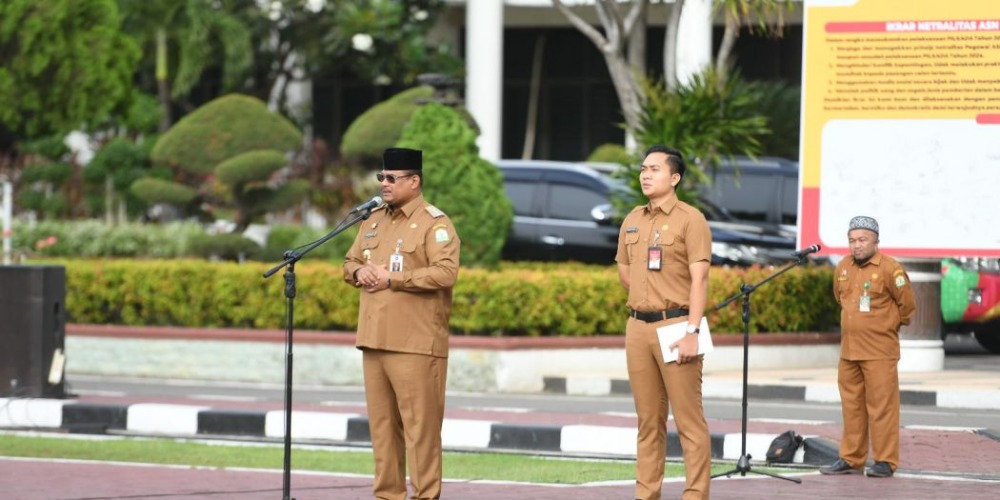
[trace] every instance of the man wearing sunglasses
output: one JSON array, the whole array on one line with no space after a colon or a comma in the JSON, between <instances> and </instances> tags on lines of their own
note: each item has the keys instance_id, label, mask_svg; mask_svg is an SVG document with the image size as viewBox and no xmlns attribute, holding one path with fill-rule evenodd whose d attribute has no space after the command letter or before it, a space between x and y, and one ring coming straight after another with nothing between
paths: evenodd
<instances>
[{"instance_id":1,"label":"man wearing sunglasses","mask_svg":"<svg viewBox=\"0 0 1000 500\"><path fill-rule=\"evenodd\" d=\"M344 279L362 290L356 345L362 352L363 368L369 426L375 462L373 490L376 499L403 500L407 497L406 464L408 457L413 499L438 499L441 493L441 432L444 414L449 328L453 287L458 275L460 241L450 218L423 198L422 152L414 149L390 148L383 152L383 171L376 174L386 206L376 208L372 216L361 224L358 234L344 261Z\"/></svg>"}]
</instances>

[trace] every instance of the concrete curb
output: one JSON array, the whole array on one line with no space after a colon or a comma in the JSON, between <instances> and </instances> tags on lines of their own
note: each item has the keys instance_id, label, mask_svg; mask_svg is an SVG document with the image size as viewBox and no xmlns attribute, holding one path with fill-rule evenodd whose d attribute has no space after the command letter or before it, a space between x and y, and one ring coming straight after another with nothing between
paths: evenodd
<instances>
[{"instance_id":1,"label":"concrete curb","mask_svg":"<svg viewBox=\"0 0 1000 500\"><path fill-rule=\"evenodd\" d=\"M0 428L61 430L66 432L91 434L124 433L178 437L224 437L274 439L284 439L284 414L283 410L261 411L224 410L198 406L144 403L128 405L93 404L43 399L0 399ZM445 449L462 450L527 451L587 456L635 457L636 429L629 427L582 425L515 425L483 420L445 418L442 430L442 442ZM343 413L292 411L292 439L298 441L322 441L347 444L370 444L368 421L364 415ZM818 465L828 463L836 458L836 442L831 446L826 439L805 435L804 444L797 452L792 463ZM713 434L711 438L712 458L722 460L738 460L742 455L742 437L740 433ZM768 447L776 435L748 433L746 452L762 463ZM670 432L667 438L668 458L681 458L681 446L678 434Z\"/></svg>"},{"instance_id":2,"label":"concrete curb","mask_svg":"<svg viewBox=\"0 0 1000 500\"><path fill-rule=\"evenodd\" d=\"M954 389L950 390L931 390L927 391L900 389L901 404L906 405L945 408L1000 410L1000 391ZM747 384L747 399L756 400L778 400L829 403L840 403L839 389L836 385L819 383L800 385L772 384ZM630 384L627 379L603 379L591 377L544 377L544 392L557 394L580 395L616 395L631 396ZM706 375L703 386L703 397L709 399L742 399L742 380L713 380L710 375Z\"/></svg>"}]
</instances>

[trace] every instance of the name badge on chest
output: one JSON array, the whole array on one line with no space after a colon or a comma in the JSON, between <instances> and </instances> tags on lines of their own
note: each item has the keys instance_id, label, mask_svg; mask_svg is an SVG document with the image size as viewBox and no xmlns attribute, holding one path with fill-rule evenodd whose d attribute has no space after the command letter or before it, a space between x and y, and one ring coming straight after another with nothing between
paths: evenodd
<instances>
[{"instance_id":1,"label":"name badge on chest","mask_svg":"<svg viewBox=\"0 0 1000 500\"><path fill-rule=\"evenodd\" d=\"M404 259L400 252L402 241L400 238L397 242L395 251L390 257L389 272L402 272L403 270Z\"/></svg>"},{"instance_id":2,"label":"name badge on chest","mask_svg":"<svg viewBox=\"0 0 1000 500\"><path fill-rule=\"evenodd\" d=\"M662 248L658 246L654 245L648 248L648 252L647 267L648 270L662 270Z\"/></svg>"},{"instance_id":3,"label":"name badge on chest","mask_svg":"<svg viewBox=\"0 0 1000 500\"><path fill-rule=\"evenodd\" d=\"M864 286L864 294L860 297L859 308L859 312L871 312L871 298L868 294L868 290L870 286L870 282L865 281Z\"/></svg>"}]
</instances>

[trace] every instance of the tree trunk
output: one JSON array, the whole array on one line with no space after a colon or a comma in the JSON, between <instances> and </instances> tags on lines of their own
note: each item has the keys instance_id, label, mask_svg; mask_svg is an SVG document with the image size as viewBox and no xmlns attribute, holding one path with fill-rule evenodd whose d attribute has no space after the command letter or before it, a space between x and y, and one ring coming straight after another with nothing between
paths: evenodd
<instances>
[{"instance_id":1,"label":"tree trunk","mask_svg":"<svg viewBox=\"0 0 1000 500\"><path fill-rule=\"evenodd\" d=\"M112 177L110 174L105 177L104 187L105 191L104 197L105 225L113 225L113 223L114 188L113 187Z\"/></svg>"},{"instance_id":2,"label":"tree trunk","mask_svg":"<svg viewBox=\"0 0 1000 500\"><path fill-rule=\"evenodd\" d=\"M621 54L604 52L605 60L614 86L619 97L627 128L627 133L633 135L640 130L642 109L643 94L631 72L630 66Z\"/></svg>"},{"instance_id":3,"label":"tree trunk","mask_svg":"<svg viewBox=\"0 0 1000 500\"><path fill-rule=\"evenodd\" d=\"M172 124L170 91L169 90L168 71L167 48L166 31L162 27L157 29L156 36L156 68L155 73L161 110L161 118L159 126L159 131L161 134L167 131Z\"/></svg>"},{"instance_id":4,"label":"tree trunk","mask_svg":"<svg viewBox=\"0 0 1000 500\"><path fill-rule=\"evenodd\" d=\"M639 75L645 74L646 70L646 57L648 14L648 2L643 2L639 5L640 10L637 15L634 25L629 33L628 52L628 60L634 74Z\"/></svg>"},{"instance_id":5,"label":"tree trunk","mask_svg":"<svg viewBox=\"0 0 1000 500\"><path fill-rule=\"evenodd\" d=\"M542 68L546 36L542 33L536 40L534 51L532 71L532 76L530 86L528 107L527 111L525 135L521 158L527 160L532 158L535 142L537 130L537 119Z\"/></svg>"},{"instance_id":6,"label":"tree trunk","mask_svg":"<svg viewBox=\"0 0 1000 500\"><path fill-rule=\"evenodd\" d=\"M724 33L716 57L716 71L718 78L718 84L723 86L728 76L728 71L730 67L732 50L739 35L740 23L731 13L726 12Z\"/></svg>"},{"instance_id":7,"label":"tree trunk","mask_svg":"<svg viewBox=\"0 0 1000 500\"><path fill-rule=\"evenodd\" d=\"M664 43L663 59L664 71L664 81L667 89L672 92L676 90L678 85L678 81L676 59L678 28L680 23L680 17L684 6L685 0L676 0L670 11L667 22Z\"/></svg>"}]
</instances>

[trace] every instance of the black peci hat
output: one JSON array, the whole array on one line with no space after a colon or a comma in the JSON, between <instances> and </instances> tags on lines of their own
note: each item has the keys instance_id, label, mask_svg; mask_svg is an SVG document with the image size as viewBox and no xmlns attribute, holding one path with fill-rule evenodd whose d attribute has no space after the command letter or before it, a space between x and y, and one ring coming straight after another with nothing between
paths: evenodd
<instances>
[{"instance_id":1,"label":"black peci hat","mask_svg":"<svg viewBox=\"0 0 1000 500\"><path fill-rule=\"evenodd\" d=\"M418 150L403 148L389 148L383 151L383 170L407 170L422 171L422 152Z\"/></svg>"}]
</instances>

